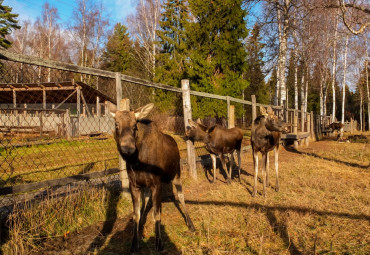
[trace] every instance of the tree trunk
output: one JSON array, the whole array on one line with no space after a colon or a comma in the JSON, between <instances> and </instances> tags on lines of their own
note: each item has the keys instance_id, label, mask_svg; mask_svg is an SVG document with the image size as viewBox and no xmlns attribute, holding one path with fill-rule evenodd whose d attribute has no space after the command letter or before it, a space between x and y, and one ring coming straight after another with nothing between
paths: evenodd
<instances>
[{"instance_id":1,"label":"tree trunk","mask_svg":"<svg viewBox=\"0 0 370 255\"><path fill-rule=\"evenodd\" d=\"M338 25L337 16L335 16L335 26L333 51L333 57L332 76L332 92L333 96L332 101L333 99L332 106L332 120L330 121L334 122L335 118L336 102L335 88L336 74L336 49L337 39Z\"/></svg>"},{"instance_id":2,"label":"tree trunk","mask_svg":"<svg viewBox=\"0 0 370 255\"><path fill-rule=\"evenodd\" d=\"M347 59L348 45L349 37L347 34L346 39L345 47L344 58L343 75L342 92L342 110L341 123L344 124L345 112L345 100L346 88L345 90L346 84L346 75L347 63ZM341 130L342 132L344 131L342 130Z\"/></svg>"}]
</instances>

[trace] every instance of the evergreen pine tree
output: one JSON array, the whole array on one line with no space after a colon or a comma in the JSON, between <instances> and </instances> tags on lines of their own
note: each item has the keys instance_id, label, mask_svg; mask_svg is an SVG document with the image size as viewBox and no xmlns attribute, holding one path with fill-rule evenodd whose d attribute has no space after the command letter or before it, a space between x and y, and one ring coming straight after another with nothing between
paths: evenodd
<instances>
[{"instance_id":1,"label":"evergreen pine tree","mask_svg":"<svg viewBox=\"0 0 370 255\"><path fill-rule=\"evenodd\" d=\"M131 74L134 59L133 56L133 43L130 39L128 34L127 27L119 23L117 23L114 28L114 32L108 39L106 44L106 48L102 56L102 68L110 71L123 73L126 74Z\"/></svg>"},{"instance_id":2,"label":"evergreen pine tree","mask_svg":"<svg viewBox=\"0 0 370 255\"><path fill-rule=\"evenodd\" d=\"M248 36L248 31L244 20L246 13L242 8L242 0L216 0L212 1L194 0L189 0L189 5L191 12L192 22L189 22L186 27L187 37L187 44L189 51L189 62L187 62L187 73L191 82L190 84L193 89L205 92L231 96L241 98L243 90L247 88L248 82L242 78L242 74L245 73L247 66L246 61L246 53L242 41ZM203 104L201 104L202 112L214 113L220 116L226 116L226 107L220 102L205 99Z\"/></svg>"},{"instance_id":3,"label":"evergreen pine tree","mask_svg":"<svg viewBox=\"0 0 370 255\"><path fill-rule=\"evenodd\" d=\"M184 27L188 18L188 12L183 0L167 0L164 4L164 12L161 19L160 24L161 29L157 33L159 39L158 43L160 46L160 52L157 56L156 76L153 81L164 83L172 86L179 87L181 79L185 78L185 68L184 64L186 57L185 34Z\"/></svg>"},{"instance_id":4,"label":"evergreen pine tree","mask_svg":"<svg viewBox=\"0 0 370 255\"><path fill-rule=\"evenodd\" d=\"M9 34L10 33L12 29L19 29L20 27L17 20L18 14L14 14L10 12L12 12L12 8L8 6L3 5L3 0L0 0L0 47L3 48L7 49L11 46L11 42L5 38L7 34Z\"/></svg>"}]
</instances>

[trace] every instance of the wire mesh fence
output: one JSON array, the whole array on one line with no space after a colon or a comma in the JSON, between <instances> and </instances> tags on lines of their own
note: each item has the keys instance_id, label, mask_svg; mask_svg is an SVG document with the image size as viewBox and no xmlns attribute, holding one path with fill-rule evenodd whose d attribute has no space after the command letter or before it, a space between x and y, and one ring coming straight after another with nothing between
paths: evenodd
<instances>
[{"instance_id":1,"label":"wire mesh fence","mask_svg":"<svg viewBox=\"0 0 370 255\"><path fill-rule=\"evenodd\" d=\"M43 61L9 53L4 58L3 52L0 56L0 212L14 202L14 197L21 192L30 194L36 191L82 181L94 184L109 183L120 183L119 173L120 168L118 154L113 136L114 121L109 113L107 102L119 103L121 98L129 98L131 111L149 103L156 105L149 116L163 132L172 136L177 142L182 160L187 158L187 145L184 139L185 130L182 92L181 88L172 87L102 70L86 68L50 61ZM256 107L256 115L260 115L259 108L260 104L230 97L190 91L190 101L193 120L198 119L207 126L219 125L230 128L230 119L235 119L234 126L250 131L254 116L252 107ZM197 157L209 154L203 142L195 142L195 153ZM282 107L275 107L274 112L279 115L283 114ZM287 120L293 123L293 115L288 113ZM302 122L299 118L298 125Z\"/></svg>"}]
</instances>

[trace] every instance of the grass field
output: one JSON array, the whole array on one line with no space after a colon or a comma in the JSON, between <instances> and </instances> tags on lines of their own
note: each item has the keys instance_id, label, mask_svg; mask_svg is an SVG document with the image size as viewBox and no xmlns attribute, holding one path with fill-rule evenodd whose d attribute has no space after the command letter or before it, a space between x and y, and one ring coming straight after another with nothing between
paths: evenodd
<instances>
[{"instance_id":1,"label":"grass field","mask_svg":"<svg viewBox=\"0 0 370 255\"><path fill-rule=\"evenodd\" d=\"M74 175L104 170L118 167L118 155L116 145L112 136L97 138L88 138L72 140L61 139L51 140L39 140L32 143L28 142L14 140L6 142L2 141L0 149L0 187L9 186L28 183L61 178ZM168 133L176 140L181 154L181 158L186 158L186 144L182 136L176 135L172 133ZM197 156L208 154L204 148L204 144L196 142L195 144ZM19 146L19 144L24 144L24 146Z\"/></svg>"},{"instance_id":2,"label":"grass field","mask_svg":"<svg viewBox=\"0 0 370 255\"><path fill-rule=\"evenodd\" d=\"M311 143L309 147L297 150L280 148L280 189L278 193L274 191L275 175L273 169L273 154L270 159L270 187L265 198L261 196L262 184L258 186L259 193L256 198L251 197L253 181L253 164L250 150L242 155L242 183L234 182L230 185L225 184L223 173L218 173L216 184L210 184L211 175L207 166L198 168L198 181L193 181L184 173L184 187L188 210L197 230L193 232L189 232L179 211L170 198L166 199L162 206L162 235L165 241L165 250L161 253L155 252L153 222L149 214L145 228L140 254L370 254L370 202L369 183L370 144L340 143L328 140ZM132 237L131 206L125 199L117 197L118 202L105 204L109 213L100 213L100 221L94 224L90 217L90 223L81 224L65 224L56 232L51 231L49 235L55 237L32 248L43 254L127 254Z\"/></svg>"}]
</instances>

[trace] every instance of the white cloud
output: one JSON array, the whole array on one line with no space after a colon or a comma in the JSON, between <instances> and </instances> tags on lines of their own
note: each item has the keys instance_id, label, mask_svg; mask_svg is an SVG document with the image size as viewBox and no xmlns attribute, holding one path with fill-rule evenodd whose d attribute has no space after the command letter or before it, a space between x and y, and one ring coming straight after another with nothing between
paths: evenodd
<instances>
[{"instance_id":1,"label":"white cloud","mask_svg":"<svg viewBox=\"0 0 370 255\"><path fill-rule=\"evenodd\" d=\"M5 0L2 4L10 7L13 8L12 13L14 13L19 14L18 19L20 21L24 20L28 20L35 21L38 16L39 16L40 12L40 11L39 7L31 4L31 2L23 2L15 0Z\"/></svg>"}]
</instances>

